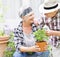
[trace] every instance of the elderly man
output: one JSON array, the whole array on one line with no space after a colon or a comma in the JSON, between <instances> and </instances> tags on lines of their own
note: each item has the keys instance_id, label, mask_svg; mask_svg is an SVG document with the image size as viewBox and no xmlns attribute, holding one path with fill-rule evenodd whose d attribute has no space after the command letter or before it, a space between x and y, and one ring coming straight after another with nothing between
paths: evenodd
<instances>
[{"instance_id":1,"label":"elderly man","mask_svg":"<svg viewBox=\"0 0 60 57\"><path fill-rule=\"evenodd\" d=\"M52 36L49 38L51 38L51 42L53 45L52 51L53 53L53 57L58 57L56 56L60 57L60 46L59 48L60 44L60 3L57 3L57 0L44 0L44 2L41 6L40 4L39 10L41 14L43 13L43 15L41 15L41 17L40 21L41 21L40 24L40 28L42 28L43 27L44 29L44 25L46 29L47 27L46 31L46 33L48 36ZM42 19L42 22L41 20Z\"/></svg>"}]
</instances>

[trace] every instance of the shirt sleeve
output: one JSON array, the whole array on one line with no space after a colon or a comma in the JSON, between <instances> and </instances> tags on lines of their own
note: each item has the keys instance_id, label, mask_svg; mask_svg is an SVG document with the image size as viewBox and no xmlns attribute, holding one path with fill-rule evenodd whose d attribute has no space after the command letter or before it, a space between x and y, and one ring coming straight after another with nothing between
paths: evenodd
<instances>
[{"instance_id":1,"label":"shirt sleeve","mask_svg":"<svg viewBox=\"0 0 60 57\"><path fill-rule=\"evenodd\" d=\"M34 19L34 23L39 29L43 29L42 28L44 25L43 16L42 18L35 20Z\"/></svg>"},{"instance_id":2,"label":"shirt sleeve","mask_svg":"<svg viewBox=\"0 0 60 57\"><path fill-rule=\"evenodd\" d=\"M20 32L18 28L15 28L14 31L14 40L15 46L16 48L20 48L22 45L22 37L19 37L23 35L20 34Z\"/></svg>"}]
</instances>

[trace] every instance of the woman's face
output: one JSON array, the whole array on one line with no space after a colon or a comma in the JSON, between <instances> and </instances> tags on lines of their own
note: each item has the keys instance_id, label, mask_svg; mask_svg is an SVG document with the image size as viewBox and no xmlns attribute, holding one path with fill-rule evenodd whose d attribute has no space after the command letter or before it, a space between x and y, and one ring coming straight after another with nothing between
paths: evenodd
<instances>
[{"instance_id":1,"label":"woman's face","mask_svg":"<svg viewBox=\"0 0 60 57\"><path fill-rule=\"evenodd\" d=\"M23 21L24 21L31 24L32 23L34 22L34 14L35 13L31 12L30 13L23 17Z\"/></svg>"}]
</instances>

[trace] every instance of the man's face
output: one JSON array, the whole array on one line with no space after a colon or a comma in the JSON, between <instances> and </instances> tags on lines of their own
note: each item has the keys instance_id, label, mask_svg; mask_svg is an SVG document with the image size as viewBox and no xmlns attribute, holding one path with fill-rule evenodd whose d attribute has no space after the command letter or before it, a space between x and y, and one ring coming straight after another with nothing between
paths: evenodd
<instances>
[{"instance_id":1,"label":"man's face","mask_svg":"<svg viewBox=\"0 0 60 57\"><path fill-rule=\"evenodd\" d=\"M57 14L58 10L56 10L56 11L48 13L45 13L45 15L47 18L51 18L55 16Z\"/></svg>"},{"instance_id":2,"label":"man's face","mask_svg":"<svg viewBox=\"0 0 60 57\"><path fill-rule=\"evenodd\" d=\"M29 15L24 16L23 20L28 23L33 23L34 21L34 13L32 12L28 14Z\"/></svg>"}]
</instances>

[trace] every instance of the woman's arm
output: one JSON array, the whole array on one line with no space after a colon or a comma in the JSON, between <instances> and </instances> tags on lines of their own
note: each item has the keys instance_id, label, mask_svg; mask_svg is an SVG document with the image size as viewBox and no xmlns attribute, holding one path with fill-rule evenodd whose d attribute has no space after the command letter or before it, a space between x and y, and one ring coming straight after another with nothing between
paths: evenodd
<instances>
[{"instance_id":1,"label":"woman's arm","mask_svg":"<svg viewBox=\"0 0 60 57\"><path fill-rule=\"evenodd\" d=\"M37 46L27 47L21 46L20 49L21 52L36 52L40 51L40 48Z\"/></svg>"},{"instance_id":2,"label":"woman's arm","mask_svg":"<svg viewBox=\"0 0 60 57\"><path fill-rule=\"evenodd\" d=\"M21 44L22 42L23 44L22 39L24 38L19 37L19 30L15 29L14 32L14 37L15 47L21 51L22 52L35 52L40 50L40 48L38 46L26 47Z\"/></svg>"}]
</instances>

